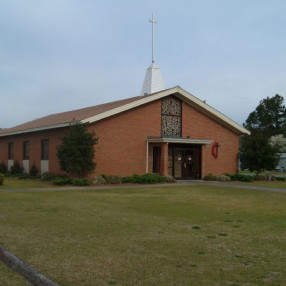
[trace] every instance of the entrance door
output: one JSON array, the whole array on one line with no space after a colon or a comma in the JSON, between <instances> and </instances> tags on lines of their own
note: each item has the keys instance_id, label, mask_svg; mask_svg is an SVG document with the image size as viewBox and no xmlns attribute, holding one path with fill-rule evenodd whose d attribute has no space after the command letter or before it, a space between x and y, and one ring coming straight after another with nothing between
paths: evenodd
<instances>
[{"instance_id":1,"label":"entrance door","mask_svg":"<svg viewBox=\"0 0 286 286\"><path fill-rule=\"evenodd\" d=\"M185 179L200 179L200 150L200 146L185 146L175 145L173 146L169 146L169 174L176 178Z\"/></svg>"}]
</instances>

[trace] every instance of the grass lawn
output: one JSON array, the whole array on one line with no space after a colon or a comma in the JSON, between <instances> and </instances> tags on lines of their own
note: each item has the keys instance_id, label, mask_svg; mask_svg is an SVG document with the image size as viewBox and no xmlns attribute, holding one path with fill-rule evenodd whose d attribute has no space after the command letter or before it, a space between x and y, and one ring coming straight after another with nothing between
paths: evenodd
<instances>
[{"instance_id":1,"label":"grass lawn","mask_svg":"<svg viewBox=\"0 0 286 286\"><path fill-rule=\"evenodd\" d=\"M103 285L223 285L231 286L246 285L286 285L286 194L240 189L205 186L184 186L150 188L83 191L13 192L0 192L0 244L62 286ZM14 286L29 285L0 263L0 285Z\"/></svg>"},{"instance_id":2,"label":"grass lawn","mask_svg":"<svg viewBox=\"0 0 286 286\"><path fill-rule=\"evenodd\" d=\"M0 192L2 188L3 189L16 189L35 188L41 188L54 187L54 186L51 182L42 180L40 179L20 179L16 177L6 177L4 183L4 185L0 186Z\"/></svg>"},{"instance_id":3,"label":"grass lawn","mask_svg":"<svg viewBox=\"0 0 286 286\"><path fill-rule=\"evenodd\" d=\"M266 181L255 181L251 183L253 185L267 187L279 188L283 188L286 189L286 182L276 181L264 182Z\"/></svg>"}]
</instances>

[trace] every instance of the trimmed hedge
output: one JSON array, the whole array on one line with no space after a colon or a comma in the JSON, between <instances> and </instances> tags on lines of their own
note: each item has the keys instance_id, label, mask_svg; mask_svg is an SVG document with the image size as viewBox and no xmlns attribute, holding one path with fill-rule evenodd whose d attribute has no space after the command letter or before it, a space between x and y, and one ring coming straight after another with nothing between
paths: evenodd
<instances>
[{"instance_id":1,"label":"trimmed hedge","mask_svg":"<svg viewBox=\"0 0 286 286\"><path fill-rule=\"evenodd\" d=\"M53 178L52 181L54 185L67 185L72 184L72 178L58 176L58 177Z\"/></svg>"},{"instance_id":2,"label":"trimmed hedge","mask_svg":"<svg viewBox=\"0 0 286 286\"><path fill-rule=\"evenodd\" d=\"M206 175L203 177L203 180L208 181L216 181L216 176L214 174L210 173Z\"/></svg>"},{"instance_id":3,"label":"trimmed hedge","mask_svg":"<svg viewBox=\"0 0 286 286\"><path fill-rule=\"evenodd\" d=\"M87 186L91 184L92 182L90 180L83 178L70 178L62 176L59 176L54 178L53 177L52 181L54 185L65 185L82 186Z\"/></svg>"},{"instance_id":4,"label":"trimmed hedge","mask_svg":"<svg viewBox=\"0 0 286 286\"><path fill-rule=\"evenodd\" d=\"M91 185L92 182L90 180L83 178L79 179L81 178L76 178L71 180L73 181L71 182L73 186L87 186Z\"/></svg>"},{"instance_id":5,"label":"trimmed hedge","mask_svg":"<svg viewBox=\"0 0 286 286\"><path fill-rule=\"evenodd\" d=\"M166 177L155 174L151 174L147 173L142 175L134 174L131 176L123 177L122 179L122 183L131 183L148 184L161 183L165 182L165 178Z\"/></svg>"}]
</instances>

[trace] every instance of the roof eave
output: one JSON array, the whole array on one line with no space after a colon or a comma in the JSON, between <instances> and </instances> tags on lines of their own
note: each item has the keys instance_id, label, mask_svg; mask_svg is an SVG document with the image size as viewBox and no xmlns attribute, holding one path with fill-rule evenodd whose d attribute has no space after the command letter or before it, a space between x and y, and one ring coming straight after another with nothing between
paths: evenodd
<instances>
[{"instance_id":1,"label":"roof eave","mask_svg":"<svg viewBox=\"0 0 286 286\"><path fill-rule=\"evenodd\" d=\"M240 135L250 135L249 131L237 123L218 111L188 92L178 86L161 91L136 101L119 107L97 115L87 118L81 121L83 123L92 123L123 112L137 107L144 104L151 102L172 94L176 93L178 97L179 97L184 101L206 114L230 129L234 132Z\"/></svg>"},{"instance_id":2,"label":"roof eave","mask_svg":"<svg viewBox=\"0 0 286 286\"><path fill-rule=\"evenodd\" d=\"M218 111L185 90L178 86L172 88L161 91L147 96L135 101L96 115L78 121L82 123L92 123L118 114L140 106L159 99L169 95L174 94L203 113L230 129L234 132L239 135L250 135L249 131L240 125ZM64 127L67 127L72 121L64 123L46 126L11 132L8 131L3 133L0 133L0 137L40 131Z\"/></svg>"},{"instance_id":3,"label":"roof eave","mask_svg":"<svg viewBox=\"0 0 286 286\"><path fill-rule=\"evenodd\" d=\"M0 133L0 137L10 136L15 135L26 133L37 132L45 130L60 128L66 127L70 125L70 122L66 123L60 124L46 126L42 127L34 128L23 130L11 132L4 133Z\"/></svg>"}]
</instances>

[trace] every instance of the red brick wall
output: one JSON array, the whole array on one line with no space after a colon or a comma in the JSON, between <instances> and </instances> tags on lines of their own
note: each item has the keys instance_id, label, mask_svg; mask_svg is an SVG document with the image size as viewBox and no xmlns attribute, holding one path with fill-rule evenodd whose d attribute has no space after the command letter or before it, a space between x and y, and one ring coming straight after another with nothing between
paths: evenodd
<instances>
[{"instance_id":1,"label":"red brick wall","mask_svg":"<svg viewBox=\"0 0 286 286\"><path fill-rule=\"evenodd\" d=\"M146 140L147 136L161 137L161 101L159 100L94 123L88 126L89 131L95 131L100 142L95 146L97 167L95 171L96 174L113 174L123 176L135 173L141 174L146 172ZM227 172L232 173L237 172L237 157L239 142L238 136L234 133L183 102L182 107L182 138L188 137L200 139L209 139L218 141L220 146L218 159L214 159L211 154L211 145L203 146L202 151L202 176L208 173L213 173L217 175ZM56 146L60 144L64 129L57 129L48 131L30 133L8 137L0 137L0 162L4 161L7 165L8 155L8 142L14 142L14 160L22 164L23 141L30 141L30 166L35 165L40 170L41 148L41 139L49 139L50 153L49 168L51 173L59 173L60 169L56 155ZM163 157L162 162L167 163L167 154L166 148L162 148L161 153ZM153 149L149 145L149 158L148 163L150 172L152 169L151 150ZM167 173L167 165L162 166L162 173Z\"/></svg>"},{"instance_id":2,"label":"red brick wall","mask_svg":"<svg viewBox=\"0 0 286 286\"><path fill-rule=\"evenodd\" d=\"M22 167L23 155L23 141L29 141L29 168L31 168L34 164L40 172L41 168L40 164L41 160L41 140L45 139L49 139L49 171L56 174L60 172L58 161L56 154L56 146L60 144L61 141L60 138L63 137L63 129L57 129L53 130L39 132L27 133L21 135L17 135L5 137L0 137L0 162L4 162L7 166L8 154L8 143L13 141L14 145L14 164L17 160Z\"/></svg>"},{"instance_id":3,"label":"red brick wall","mask_svg":"<svg viewBox=\"0 0 286 286\"><path fill-rule=\"evenodd\" d=\"M99 143L96 147L96 161L97 163L96 174L116 174L120 176L146 172L146 140L147 136L161 136L161 102L159 100L129 111L98 122L88 128L96 133L99 138ZM237 171L237 158L239 139L237 135L220 124L214 121L183 102L182 109L183 116L182 119L182 138L189 136L192 138L205 139L211 139L220 143L218 159L214 159L211 154L211 145L204 146L202 152L202 176L211 173L218 175L226 172L233 173ZM166 163L162 167L162 173L167 174L167 154L162 147L161 153L166 156L161 161ZM149 172L152 170L151 149L151 145L149 148Z\"/></svg>"},{"instance_id":4,"label":"red brick wall","mask_svg":"<svg viewBox=\"0 0 286 286\"><path fill-rule=\"evenodd\" d=\"M211 154L212 145L207 145L202 148L202 177L208 173L212 173L218 175L228 172L229 173L233 173L237 172L238 166L237 158L238 160L239 137L235 133L196 110L183 102L182 109L183 116L182 119L183 138L189 136L192 138L205 139L210 139L218 142L219 144L218 158L215 160Z\"/></svg>"},{"instance_id":5,"label":"red brick wall","mask_svg":"<svg viewBox=\"0 0 286 286\"><path fill-rule=\"evenodd\" d=\"M114 174L122 176L136 173L141 174L146 172L146 142L147 136L161 136L161 106L160 101L156 101L137 108L92 124L88 129L96 132L99 142L96 146L96 160L97 165L96 170L96 174Z\"/></svg>"}]
</instances>

